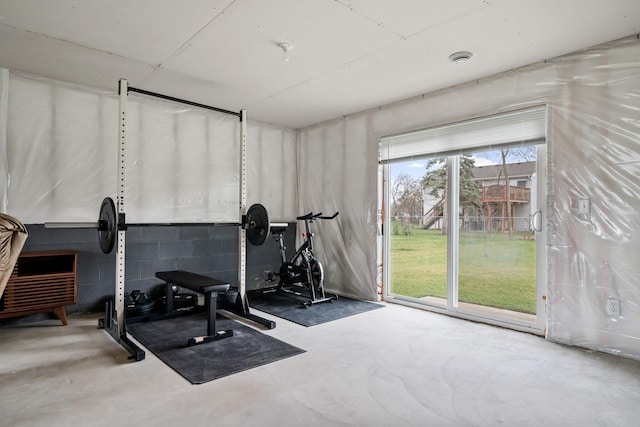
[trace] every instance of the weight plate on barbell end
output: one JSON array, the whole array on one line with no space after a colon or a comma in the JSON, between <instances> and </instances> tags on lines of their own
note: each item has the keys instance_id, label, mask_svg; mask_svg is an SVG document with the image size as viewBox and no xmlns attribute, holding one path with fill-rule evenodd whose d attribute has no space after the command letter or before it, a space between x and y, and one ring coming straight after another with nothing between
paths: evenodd
<instances>
[{"instance_id":1,"label":"weight plate on barbell end","mask_svg":"<svg viewBox=\"0 0 640 427\"><path fill-rule=\"evenodd\" d=\"M250 243L255 246L260 246L265 242L269 234L270 226L268 213L265 207L260 204L254 204L247 210L247 222L246 226L247 234L247 238Z\"/></svg>"},{"instance_id":2,"label":"weight plate on barbell end","mask_svg":"<svg viewBox=\"0 0 640 427\"><path fill-rule=\"evenodd\" d=\"M99 213L98 224L98 238L101 250L105 254L109 254L113 249L117 237L116 222L116 211L114 202L110 197L106 197L102 202Z\"/></svg>"}]
</instances>

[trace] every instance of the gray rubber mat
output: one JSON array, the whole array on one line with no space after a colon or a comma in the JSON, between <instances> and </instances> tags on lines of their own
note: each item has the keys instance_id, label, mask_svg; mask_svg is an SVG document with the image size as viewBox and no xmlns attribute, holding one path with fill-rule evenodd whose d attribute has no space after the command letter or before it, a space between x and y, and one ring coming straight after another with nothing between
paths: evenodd
<instances>
[{"instance_id":1,"label":"gray rubber mat","mask_svg":"<svg viewBox=\"0 0 640 427\"><path fill-rule=\"evenodd\" d=\"M186 316L163 320L135 323L127 326L129 333L145 347L165 363L193 384L200 384L306 352L300 348L293 346L234 321L218 316L216 323L216 330L232 330L234 336L219 340L190 347L187 346L188 338L207 334L207 319L205 313Z\"/></svg>"},{"instance_id":2,"label":"gray rubber mat","mask_svg":"<svg viewBox=\"0 0 640 427\"><path fill-rule=\"evenodd\" d=\"M370 302L342 297L330 302L325 302L307 307L302 303L308 299L292 295L279 292L274 292L262 294L252 292L249 296L249 300L250 306L256 309L307 327L329 322L383 307L383 305Z\"/></svg>"}]
</instances>

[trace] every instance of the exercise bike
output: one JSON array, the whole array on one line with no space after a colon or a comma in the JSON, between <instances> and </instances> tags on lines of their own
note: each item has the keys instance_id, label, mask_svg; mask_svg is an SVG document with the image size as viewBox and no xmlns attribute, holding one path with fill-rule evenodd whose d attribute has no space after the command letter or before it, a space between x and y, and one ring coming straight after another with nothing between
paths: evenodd
<instances>
[{"instance_id":1,"label":"exercise bike","mask_svg":"<svg viewBox=\"0 0 640 427\"><path fill-rule=\"evenodd\" d=\"M311 212L305 215L297 217L297 220L305 222L304 240L291 259L287 261L286 254L286 248L284 244L284 232L288 224L271 224L271 231L278 242L282 264L278 272L268 272L267 281L272 282L278 281L277 287L266 292L278 291L308 298L303 304L307 307L320 303L333 301L338 299L337 295L328 296L324 290L324 273L322 265L313 252L313 234L309 225L318 219L329 220L338 216L338 212L331 216L324 216L320 213L315 214ZM295 290L305 290L307 294Z\"/></svg>"}]
</instances>

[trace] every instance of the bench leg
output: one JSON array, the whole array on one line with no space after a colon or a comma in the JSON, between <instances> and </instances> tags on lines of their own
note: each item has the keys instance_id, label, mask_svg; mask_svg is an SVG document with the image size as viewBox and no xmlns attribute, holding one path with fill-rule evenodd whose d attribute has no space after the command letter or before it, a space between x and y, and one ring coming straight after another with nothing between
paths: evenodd
<instances>
[{"instance_id":1,"label":"bench leg","mask_svg":"<svg viewBox=\"0 0 640 427\"><path fill-rule=\"evenodd\" d=\"M208 323L207 334L210 336L215 335L216 331L216 320L217 298L217 292L208 292L204 294L205 298L205 307L207 314L208 319Z\"/></svg>"},{"instance_id":2,"label":"bench leg","mask_svg":"<svg viewBox=\"0 0 640 427\"><path fill-rule=\"evenodd\" d=\"M228 330L216 332L216 320L217 298L217 291L205 293L205 306L207 313L207 335L203 336L190 338L188 341L188 346L192 346L209 342L233 336L233 330Z\"/></svg>"},{"instance_id":3,"label":"bench leg","mask_svg":"<svg viewBox=\"0 0 640 427\"><path fill-rule=\"evenodd\" d=\"M172 313L174 309L173 306L174 295L173 292L173 286L172 284L167 282L165 286L166 301L166 305L165 309L167 314Z\"/></svg>"}]
</instances>

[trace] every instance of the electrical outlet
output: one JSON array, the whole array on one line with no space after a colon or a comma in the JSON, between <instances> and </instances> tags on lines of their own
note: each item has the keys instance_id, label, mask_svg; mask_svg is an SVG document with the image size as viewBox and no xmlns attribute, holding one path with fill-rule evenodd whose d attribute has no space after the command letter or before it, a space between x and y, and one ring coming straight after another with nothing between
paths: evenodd
<instances>
[{"instance_id":1,"label":"electrical outlet","mask_svg":"<svg viewBox=\"0 0 640 427\"><path fill-rule=\"evenodd\" d=\"M589 215L590 211L590 200L587 198L578 198L576 201L576 213L579 215Z\"/></svg>"},{"instance_id":2,"label":"electrical outlet","mask_svg":"<svg viewBox=\"0 0 640 427\"><path fill-rule=\"evenodd\" d=\"M610 297L607 301L607 314L610 316L618 317L621 313L620 308L620 300L611 298Z\"/></svg>"}]
</instances>

